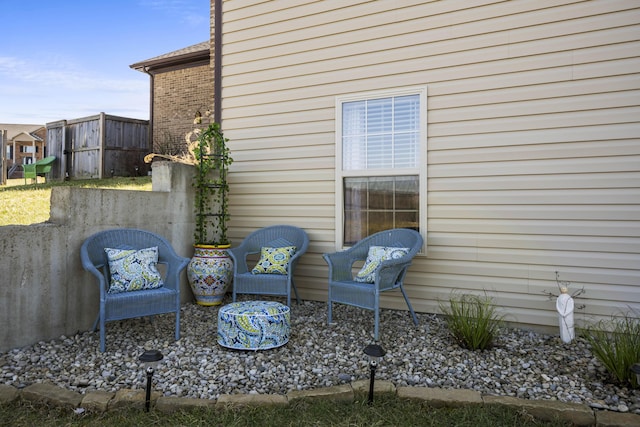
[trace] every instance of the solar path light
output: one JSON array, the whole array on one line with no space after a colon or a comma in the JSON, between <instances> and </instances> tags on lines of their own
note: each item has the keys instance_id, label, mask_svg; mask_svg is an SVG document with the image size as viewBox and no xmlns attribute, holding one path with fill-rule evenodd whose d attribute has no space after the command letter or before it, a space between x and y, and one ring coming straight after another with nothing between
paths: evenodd
<instances>
[{"instance_id":1,"label":"solar path light","mask_svg":"<svg viewBox=\"0 0 640 427\"><path fill-rule=\"evenodd\" d=\"M162 353L158 350L147 350L139 357L139 361L143 362L145 366L146 375L147 379L146 386L146 393L145 408L148 413L150 408L152 378L154 373L154 367L156 367L159 361L163 359Z\"/></svg>"},{"instance_id":2,"label":"solar path light","mask_svg":"<svg viewBox=\"0 0 640 427\"><path fill-rule=\"evenodd\" d=\"M384 349L380 345L374 344L369 344L364 348L364 352L367 356L369 360L370 374L370 380L368 402L370 406L373 402L373 398L375 375L376 370L378 364L380 360L386 353Z\"/></svg>"}]
</instances>

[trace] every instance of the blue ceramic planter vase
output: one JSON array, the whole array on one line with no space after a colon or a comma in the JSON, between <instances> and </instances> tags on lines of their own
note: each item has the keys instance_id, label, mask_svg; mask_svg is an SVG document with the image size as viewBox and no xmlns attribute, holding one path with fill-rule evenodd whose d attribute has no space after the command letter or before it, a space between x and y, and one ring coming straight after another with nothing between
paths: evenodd
<instances>
[{"instance_id":1,"label":"blue ceramic planter vase","mask_svg":"<svg viewBox=\"0 0 640 427\"><path fill-rule=\"evenodd\" d=\"M187 267L187 276L193 293L199 305L208 306L220 305L232 280L233 268L233 262L226 250L231 245L222 245L218 246L210 245L194 245L194 255Z\"/></svg>"}]
</instances>

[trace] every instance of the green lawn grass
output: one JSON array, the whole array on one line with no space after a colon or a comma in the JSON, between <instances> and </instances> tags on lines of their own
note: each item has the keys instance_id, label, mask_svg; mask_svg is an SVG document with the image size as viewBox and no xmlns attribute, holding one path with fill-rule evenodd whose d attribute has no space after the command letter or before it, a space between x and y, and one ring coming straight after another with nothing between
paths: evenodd
<instances>
[{"instance_id":1,"label":"green lawn grass","mask_svg":"<svg viewBox=\"0 0 640 427\"><path fill-rule=\"evenodd\" d=\"M528 413L511 408L485 405L472 405L456 408L434 408L420 401L401 399L393 394L377 395L372 406L367 404L366 396L359 395L354 402L337 403L318 399L293 401L289 406L262 406L231 409L196 409L165 414L153 409L149 412L129 408L93 414L77 414L69 409L40 406L27 402L16 402L0 406L0 419L6 426L143 426L258 426L263 427L276 426L280 427L291 426L399 426L423 426L496 427L569 426L565 422L536 420Z\"/></svg>"},{"instance_id":2,"label":"green lawn grass","mask_svg":"<svg viewBox=\"0 0 640 427\"><path fill-rule=\"evenodd\" d=\"M72 186L86 188L103 188L131 190L151 191L151 177L114 177L116 178L82 180L41 182L41 177L38 184L24 184L24 179L16 179L8 180L7 185L0 186L0 225L26 225L44 222L48 220L50 215L50 205L51 189L56 186Z\"/></svg>"}]
</instances>

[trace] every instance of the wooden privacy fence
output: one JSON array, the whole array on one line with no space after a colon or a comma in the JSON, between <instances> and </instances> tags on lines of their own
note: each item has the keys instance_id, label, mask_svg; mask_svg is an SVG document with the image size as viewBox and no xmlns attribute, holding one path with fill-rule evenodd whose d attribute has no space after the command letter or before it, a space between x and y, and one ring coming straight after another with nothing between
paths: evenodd
<instances>
[{"instance_id":1,"label":"wooden privacy fence","mask_svg":"<svg viewBox=\"0 0 640 427\"><path fill-rule=\"evenodd\" d=\"M52 174L52 178L57 179L69 178L74 179L103 178L113 176L132 176L147 175L150 166L144 162L144 156L152 151L149 136L149 121L108 115L101 113L97 115L73 120L63 120L46 124L48 153L60 159Z\"/></svg>"}]
</instances>

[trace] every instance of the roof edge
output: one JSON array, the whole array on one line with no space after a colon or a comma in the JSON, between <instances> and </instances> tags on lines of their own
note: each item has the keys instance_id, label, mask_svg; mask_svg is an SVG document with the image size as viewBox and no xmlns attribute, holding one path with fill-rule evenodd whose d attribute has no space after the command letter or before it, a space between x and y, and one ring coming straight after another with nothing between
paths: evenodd
<instances>
[{"instance_id":1,"label":"roof edge","mask_svg":"<svg viewBox=\"0 0 640 427\"><path fill-rule=\"evenodd\" d=\"M198 61L209 61L210 55L210 43L207 41L172 52L152 58L135 63L130 65L129 67L138 71L145 72L173 66L177 66L192 63Z\"/></svg>"}]
</instances>

